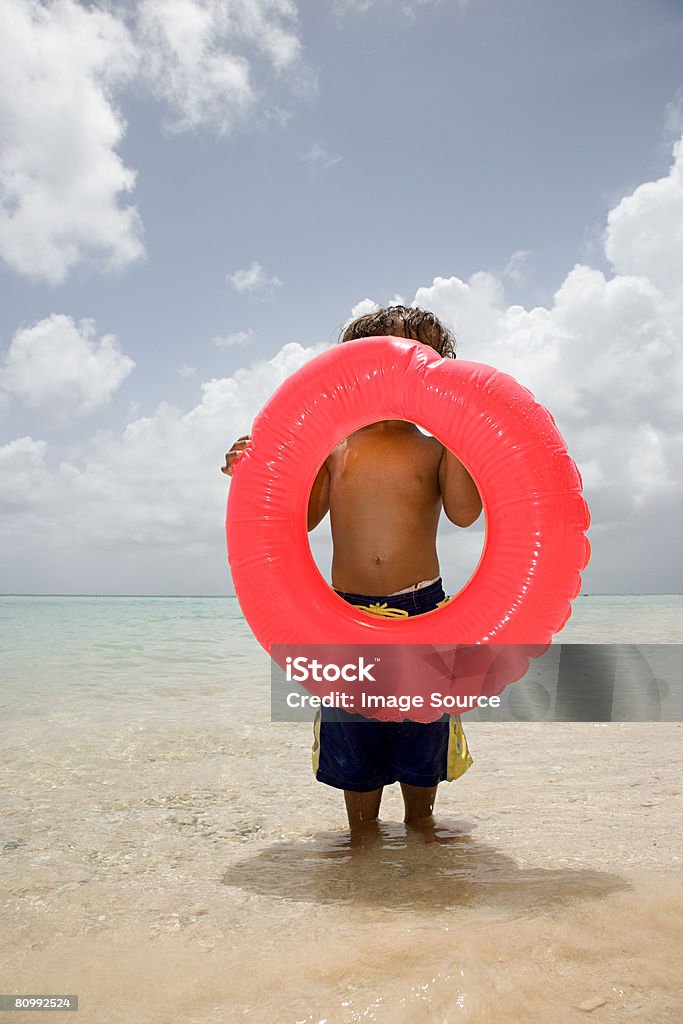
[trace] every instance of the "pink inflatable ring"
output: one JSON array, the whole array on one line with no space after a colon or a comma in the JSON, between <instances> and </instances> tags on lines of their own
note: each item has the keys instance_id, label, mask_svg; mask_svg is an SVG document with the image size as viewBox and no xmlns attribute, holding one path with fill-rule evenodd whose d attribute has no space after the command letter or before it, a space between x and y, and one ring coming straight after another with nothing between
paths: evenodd
<instances>
[{"instance_id":1,"label":"pink inflatable ring","mask_svg":"<svg viewBox=\"0 0 683 1024\"><path fill-rule=\"evenodd\" d=\"M253 422L252 445L237 462L229 493L226 524L229 563L239 604L258 641L270 653L274 644L517 644L546 646L567 621L591 552L585 533L590 521L580 474L550 413L512 377L484 364L442 358L427 345L401 339L372 337L338 345L308 362L278 388ZM447 604L425 615L392 620L366 613L340 599L320 574L311 554L307 533L307 503L318 470L336 444L366 424L386 419L406 419L433 434L464 463L477 484L484 506L486 537L480 561L471 579Z\"/></svg>"}]
</instances>

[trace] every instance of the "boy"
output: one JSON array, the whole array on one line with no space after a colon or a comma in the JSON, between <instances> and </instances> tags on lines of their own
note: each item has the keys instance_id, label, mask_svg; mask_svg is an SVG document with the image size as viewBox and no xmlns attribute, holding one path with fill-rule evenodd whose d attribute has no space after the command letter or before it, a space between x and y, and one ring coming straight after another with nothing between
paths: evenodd
<instances>
[{"instance_id":1,"label":"boy","mask_svg":"<svg viewBox=\"0 0 683 1024\"><path fill-rule=\"evenodd\" d=\"M425 435L413 424L399 419L373 423L357 431L336 446L321 468L312 487L308 509L309 532L330 512L333 545L332 586L342 598L373 613L395 616L424 614L447 600L442 585L436 548L437 527L442 507L450 522L464 528L476 521L483 507L476 486L464 466L436 439ZM341 709L323 709L316 718L313 765L317 780L343 790L351 830L377 822L384 785L400 782L407 826L430 827L438 783L459 777L472 763L458 716L445 716L435 723L390 722L362 719ZM390 335L415 340L432 347L443 357L455 357L455 339L433 314L420 309L392 306L357 318L342 331L341 343L364 337ZM244 435L232 447L221 470L228 475L251 439Z\"/></svg>"}]
</instances>

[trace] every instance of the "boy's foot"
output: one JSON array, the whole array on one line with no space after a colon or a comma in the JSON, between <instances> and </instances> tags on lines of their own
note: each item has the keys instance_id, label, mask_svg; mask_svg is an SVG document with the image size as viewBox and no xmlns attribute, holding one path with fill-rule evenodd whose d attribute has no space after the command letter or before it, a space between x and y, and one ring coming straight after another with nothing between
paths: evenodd
<instances>
[{"instance_id":1,"label":"boy's foot","mask_svg":"<svg viewBox=\"0 0 683 1024\"><path fill-rule=\"evenodd\" d=\"M400 783L405 809L404 822L408 825L416 822L425 821L432 818L437 791L437 786L431 787L423 787Z\"/></svg>"},{"instance_id":2,"label":"boy's foot","mask_svg":"<svg viewBox=\"0 0 683 1024\"><path fill-rule=\"evenodd\" d=\"M444 845L452 845L468 841L468 836L454 827L435 820L432 814L422 818L405 821L406 831L421 837L425 843L438 843Z\"/></svg>"},{"instance_id":3,"label":"boy's foot","mask_svg":"<svg viewBox=\"0 0 683 1024\"><path fill-rule=\"evenodd\" d=\"M375 819L350 829L348 840L349 846L352 852L367 848L375 845L381 837L380 821Z\"/></svg>"}]
</instances>

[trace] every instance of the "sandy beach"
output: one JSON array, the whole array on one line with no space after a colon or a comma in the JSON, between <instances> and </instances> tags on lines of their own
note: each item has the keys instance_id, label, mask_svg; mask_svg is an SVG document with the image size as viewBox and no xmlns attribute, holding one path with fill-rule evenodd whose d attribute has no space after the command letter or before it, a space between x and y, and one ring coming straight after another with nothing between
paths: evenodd
<instances>
[{"instance_id":1,"label":"sandy beach","mask_svg":"<svg viewBox=\"0 0 683 1024\"><path fill-rule=\"evenodd\" d=\"M227 1024L245 1020L268 1024L475 1024L605 1022L680 1024L683 1012L679 978L683 925L681 723L464 722L475 765L459 780L439 787L436 835L405 832L397 786L386 790L378 836L364 847L350 846L341 793L314 781L310 768L311 725L270 722L269 658L255 643L235 601L191 599L2 599L8 639L4 658L0 844L2 919L0 927L0 992L79 995L79 1014L55 1013L50 1019L99 1024ZM646 597L579 601L564 636L571 642L594 640L680 643L681 597ZM26 1022L25 1013L1 1013L2 1020Z\"/></svg>"},{"instance_id":2,"label":"sandy beach","mask_svg":"<svg viewBox=\"0 0 683 1024\"><path fill-rule=\"evenodd\" d=\"M683 1011L679 985L683 898L679 724L472 724L468 731L476 766L458 782L442 786L438 806L442 843L404 832L396 786L387 792L379 840L361 851L350 848L338 792L315 783L307 771L308 727L278 725L267 774L254 786L254 766L264 756L257 726L243 725L239 745L219 727L179 731L174 752L161 732L137 725L108 738L106 754L71 757L61 774L49 745L37 753L19 789L7 778L2 804L5 839L2 962L3 991L78 993L80 1021L150 1024L249 1020L282 1023L539 1021L680 1022ZM2 1019L26 1020L14 1012Z\"/></svg>"}]
</instances>

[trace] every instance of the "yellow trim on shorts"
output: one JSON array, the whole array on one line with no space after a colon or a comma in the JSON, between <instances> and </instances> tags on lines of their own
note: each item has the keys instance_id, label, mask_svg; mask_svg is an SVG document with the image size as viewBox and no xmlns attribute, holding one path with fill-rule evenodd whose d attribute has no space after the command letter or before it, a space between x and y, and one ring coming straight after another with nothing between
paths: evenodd
<instances>
[{"instance_id":1,"label":"yellow trim on shorts","mask_svg":"<svg viewBox=\"0 0 683 1024\"><path fill-rule=\"evenodd\" d=\"M451 716L450 721L448 750L447 757L447 781L453 781L463 775L473 763L468 747L460 716Z\"/></svg>"},{"instance_id":2,"label":"yellow trim on shorts","mask_svg":"<svg viewBox=\"0 0 683 1024\"><path fill-rule=\"evenodd\" d=\"M453 781L459 778L472 766L473 762L462 725L460 716L450 716L449 729L449 739L447 753L447 772L446 781ZM312 766L313 774L317 776L320 754L320 709L315 714L313 725Z\"/></svg>"},{"instance_id":3,"label":"yellow trim on shorts","mask_svg":"<svg viewBox=\"0 0 683 1024\"><path fill-rule=\"evenodd\" d=\"M352 605L355 607L377 616L388 618L399 618L408 617L409 613L407 610L388 607L388 602L381 603L376 602L369 605Z\"/></svg>"},{"instance_id":4,"label":"yellow trim on shorts","mask_svg":"<svg viewBox=\"0 0 683 1024\"><path fill-rule=\"evenodd\" d=\"M313 728L314 742L312 748L312 767L314 775L316 775L318 770L320 751L320 709L316 713L313 724Z\"/></svg>"}]
</instances>

